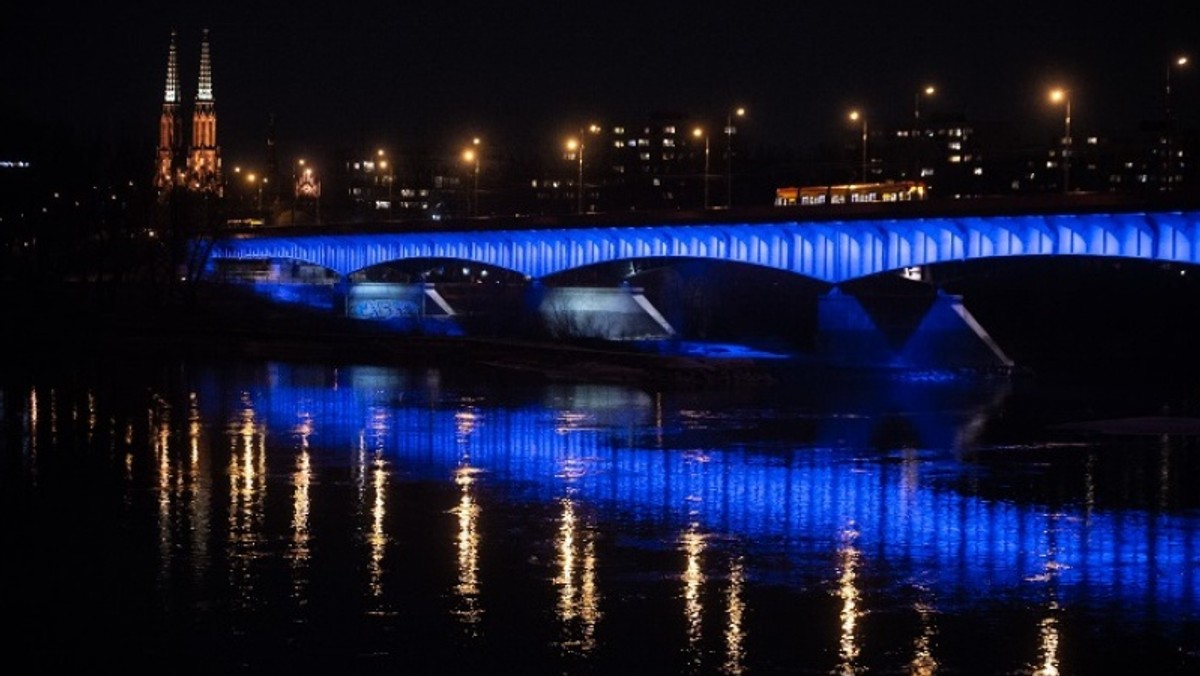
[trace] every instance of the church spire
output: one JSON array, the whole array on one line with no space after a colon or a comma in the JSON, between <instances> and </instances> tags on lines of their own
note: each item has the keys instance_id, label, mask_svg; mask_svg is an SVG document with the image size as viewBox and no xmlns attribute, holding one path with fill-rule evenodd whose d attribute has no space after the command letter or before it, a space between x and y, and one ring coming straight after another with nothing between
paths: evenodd
<instances>
[{"instance_id":1,"label":"church spire","mask_svg":"<svg viewBox=\"0 0 1200 676\"><path fill-rule=\"evenodd\" d=\"M219 194L223 192L222 184L220 151L217 142L217 120L213 93L211 61L209 44L208 29L204 29L202 35L200 67L198 86L193 109L192 142L189 157L189 188L194 191Z\"/></svg>"},{"instance_id":2,"label":"church spire","mask_svg":"<svg viewBox=\"0 0 1200 676\"><path fill-rule=\"evenodd\" d=\"M203 29L201 51L199 74L199 83L196 97L197 101L213 101L212 81L210 51L208 36L208 29Z\"/></svg>"},{"instance_id":3,"label":"church spire","mask_svg":"<svg viewBox=\"0 0 1200 676\"><path fill-rule=\"evenodd\" d=\"M170 35L170 40L164 101L166 103L172 103L176 104L180 103L180 94L178 84L178 76L176 32L173 28Z\"/></svg>"},{"instance_id":4,"label":"church spire","mask_svg":"<svg viewBox=\"0 0 1200 676\"><path fill-rule=\"evenodd\" d=\"M181 183L184 168L183 163L183 127L179 108L181 99L179 88L176 31L172 29L170 38L164 98L160 117L159 136L154 184L160 195L164 197L173 188Z\"/></svg>"}]
</instances>

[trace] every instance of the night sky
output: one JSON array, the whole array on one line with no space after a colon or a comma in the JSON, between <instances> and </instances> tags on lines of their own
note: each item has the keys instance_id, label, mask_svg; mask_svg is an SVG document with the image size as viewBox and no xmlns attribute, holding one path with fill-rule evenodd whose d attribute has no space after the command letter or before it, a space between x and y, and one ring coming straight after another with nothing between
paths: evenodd
<instances>
[{"instance_id":1,"label":"night sky","mask_svg":"<svg viewBox=\"0 0 1200 676\"><path fill-rule=\"evenodd\" d=\"M717 130L732 106L745 105L750 115L738 128L744 142L806 148L845 131L850 107L866 109L872 125L890 126L911 119L914 95L927 82L940 88L928 111L960 112L972 120L1006 122L1039 142L1062 128L1062 113L1045 98L1052 84L1071 88L1076 134L1130 131L1162 116L1164 79L1172 55L1196 48L1200 35L1187 2L1155 0L1133 3L1009 1L889 3L810 2L678 3L465 2L250 2L204 9L203 3L100 3L64 8L56 3L28 4L0 22L0 100L5 110L0 153L17 152L49 131L76 134L122 151L152 156L163 93L170 31L177 28L181 79L187 104L195 93L201 29L209 28L219 140L226 163L259 160L272 113L281 156L299 156L322 149L387 147L399 154L418 147L453 154L473 135L515 154L560 145L564 137L584 123L637 119L661 110L710 119ZM1200 71L1194 63L1173 77L1176 107L1186 126L1200 126Z\"/></svg>"}]
</instances>

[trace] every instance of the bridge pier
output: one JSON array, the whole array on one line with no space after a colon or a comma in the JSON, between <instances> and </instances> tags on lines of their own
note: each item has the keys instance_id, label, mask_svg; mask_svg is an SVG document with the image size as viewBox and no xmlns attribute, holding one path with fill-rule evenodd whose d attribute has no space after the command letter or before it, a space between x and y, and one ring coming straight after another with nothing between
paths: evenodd
<instances>
[{"instance_id":1,"label":"bridge pier","mask_svg":"<svg viewBox=\"0 0 1200 676\"><path fill-rule=\"evenodd\" d=\"M440 335L461 335L463 332L456 319L456 312L442 296L433 283L422 283L417 284L377 282L348 284L345 297L345 315L353 319L385 322L403 331Z\"/></svg>"},{"instance_id":2,"label":"bridge pier","mask_svg":"<svg viewBox=\"0 0 1200 676\"><path fill-rule=\"evenodd\" d=\"M938 292L930 296L911 296L851 295L836 287L818 298L816 356L823 364L894 368L1009 368L1014 364L963 305L961 297Z\"/></svg>"},{"instance_id":3,"label":"bridge pier","mask_svg":"<svg viewBox=\"0 0 1200 676\"><path fill-rule=\"evenodd\" d=\"M593 338L606 340L665 339L675 336L675 329L645 296L641 288L627 286L615 287L551 287L535 284L531 289L530 306L536 308L546 328L552 336L562 338Z\"/></svg>"}]
</instances>

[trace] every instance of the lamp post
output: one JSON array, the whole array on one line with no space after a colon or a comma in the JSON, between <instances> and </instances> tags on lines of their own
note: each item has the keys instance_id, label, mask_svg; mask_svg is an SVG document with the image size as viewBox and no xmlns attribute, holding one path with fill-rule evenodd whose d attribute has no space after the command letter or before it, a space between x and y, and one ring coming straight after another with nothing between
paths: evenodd
<instances>
[{"instance_id":1,"label":"lamp post","mask_svg":"<svg viewBox=\"0 0 1200 676\"><path fill-rule=\"evenodd\" d=\"M480 153L477 148L481 142L480 137L475 137L472 142L473 146L466 149L463 153L463 159L468 163L473 165L473 186L470 212L472 216L477 215L478 209L478 196L480 161Z\"/></svg>"},{"instance_id":2,"label":"lamp post","mask_svg":"<svg viewBox=\"0 0 1200 676\"><path fill-rule=\"evenodd\" d=\"M262 184L266 182L265 176L261 178L255 173L251 172L246 174L246 182L250 185L256 196L255 201L255 212L261 212L262 208Z\"/></svg>"},{"instance_id":3,"label":"lamp post","mask_svg":"<svg viewBox=\"0 0 1200 676\"><path fill-rule=\"evenodd\" d=\"M864 183L868 182L867 174L868 168L868 152L867 148L868 138L868 126L865 114L861 113L857 110L852 110L849 114L850 121L857 121L861 122L861 174L860 181Z\"/></svg>"},{"instance_id":4,"label":"lamp post","mask_svg":"<svg viewBox=\"0 0 1200 676\"><path fill-rule=\"evenodd\" d=\"M935 86L928 85L914 93L913 122L913 128L910 137L910 141L912 145L913 162L912 177L915 180L920 178L920 152L919 141L921 130L920 120L921 112L921 100L923 96L928 97L932 97L936 92Z\"/></svg>"},{"instance_id":5,"label":"lamp post","mask_svg":"<svg viewBox=\"0 0 1200 676\"><path fill-rule=\"evenodd\" d=\"M581 129L578 138L568 139L566 147L568 151L576 155L578 167L577 184L577 213L583 214L584 208L583 200L584 190L584 165L585 137L586 133L597 134L602 130L597 124L591 124L585 129Z\"/></svg>"},{"instance_id":6,"label":"lamp post","mask_svg":"<svg viewBox=\"0 0 1200 676\"><path fill-rule=\"evenodd\" d=\"M704 140L704 163L703 186L703 207L706 211L710 206L709 198L709 180L710 158L710 141L709 136L702 128L695 128L692 134L697 138L703 136Z\"/></svg>"},{"instance_id":7,"label":"lamp post","mask_svg":"<svg viewBox=\"0 0 1200 676\"><path fill-rule=\"evenodd\" d=\"M1061 88L1056 88L1050 92L1050 100L1055 103L1064 103L1064 136L1062 140L1062 151L1061 156L1063 168L1063 192L1070 192L1070 147L1072 143L1071 134L1071 101L1069 92Z\"/></svg>"},{"instance_id":8,"label":"lamp post","mask_svg":"<svg viewBox=\"0 0 1200 676\"><path fill-rule=\"evenodd\" d=\"M568 140L566 146L568 151L572 152L576 155L578 167L577 184L577 213L582 213L583 209L583 160L584 146L582 136L578 139L573 138Z\"/></svg>"},{"instance_id":9,"label":"lamp post","mask_svg":"<svg viewBox=\"0 0 1200 676\"><path fill-rule=\"evenodd\" d=\"M1174 126L1171 101L1171 87L1172 71L1177 67L1185 67L1189 61L1188 56L1179 56L1169 62L1166 71L1164 107L1165 117L1164 123L1165 127L1165 168L1164 186L1165 190L1169 191L1173 190L1174 178L1174 150L1173 146Z\"/></svg>"},{"instance_id":10,"label":"lamp post","mask_svg":"<svg viewBox=\"0 0 1200 676\"><path fill-rule=\"evenodd\" d=\"M293 166L292 177L293 181L291 217L291 225L296 225L296 208L298 199L301 193L301 188L300 184L301 176L301 172L305 166L306 162L303 158L297 160Z\"/></svg>"},{"instance_id":11,"label":"lamp post","mask_svg":"<svg viewBox=\"0 0 1200 676\"><path fill-rule=\"evenodd\" d=\"M377 150L378 162L381 174L381 180L387 182L387 207L389 219L393 216L393 194L394 172L391 164L387 159L385 151L382 148Z\"/></svg>"},{"instance_id":12,"label":"lamp post","mask_svg":"<svg viewBox=\"0 0 1200 676\"><path fill-rule=\"evenodd\" d=\"M734 119L746 116L746 109L743 107L738 107L729 111L726 122L725 131L727 138L727 154L726 169L727 177L726 210L732 206L732 160L733 156L732 139L737 130L734 124Z\"/></svg>"}]
</instances>

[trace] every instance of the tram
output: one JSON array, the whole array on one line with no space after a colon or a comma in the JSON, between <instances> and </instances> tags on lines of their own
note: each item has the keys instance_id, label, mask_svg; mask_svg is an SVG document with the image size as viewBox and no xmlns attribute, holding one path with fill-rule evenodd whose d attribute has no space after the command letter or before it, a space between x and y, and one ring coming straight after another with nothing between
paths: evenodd
<instances>
[{"instance_id":1,"label":"tram","mask_svg":"<svg viewBox=\"0 0 1200 676\"><path fill-rule=\"evenodd\" d=\"M881 203L919 201L926 199L927 191L925 183L917 181L889 181L885 182L836 185L792 187L777 187L774 206L809 206L866 203Z\"/></svg>"}]
</instances>

